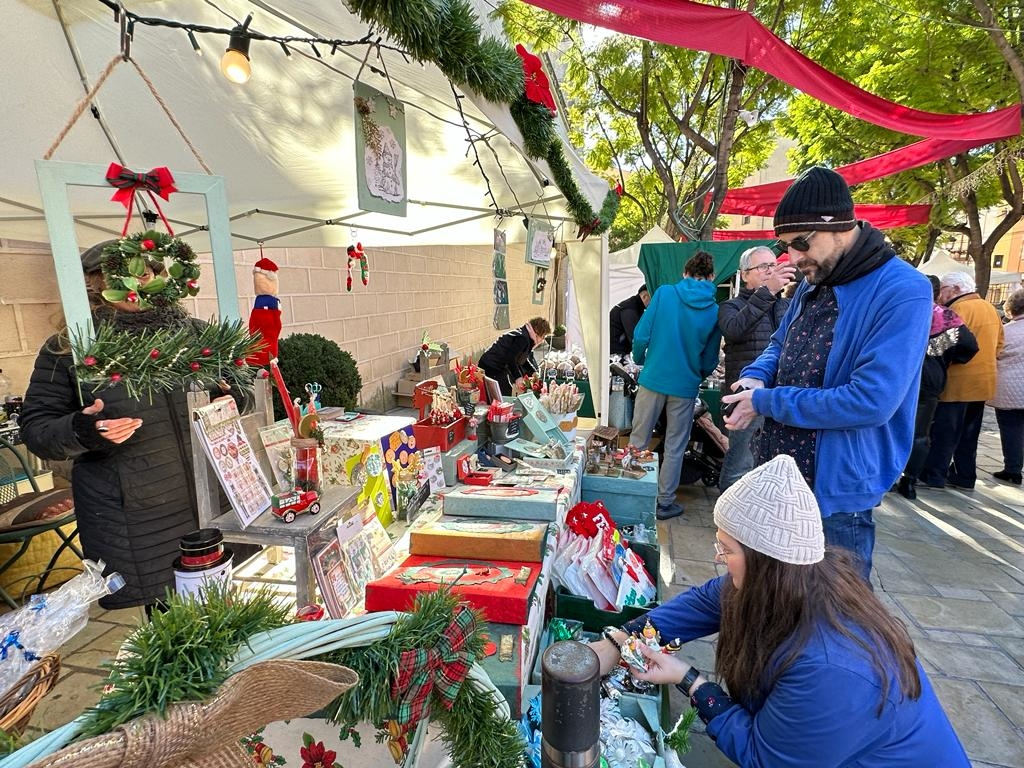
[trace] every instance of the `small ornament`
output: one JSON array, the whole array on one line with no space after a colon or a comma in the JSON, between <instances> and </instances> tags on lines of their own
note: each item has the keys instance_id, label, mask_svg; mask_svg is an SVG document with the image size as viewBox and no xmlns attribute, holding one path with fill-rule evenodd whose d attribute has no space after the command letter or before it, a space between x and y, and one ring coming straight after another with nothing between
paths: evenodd
<instances>
[{"instance_id":1,"label":"small ornament","mask_svg":"<svg viewBox=\"0 0 1024 768\"><path fill-rule=\"evenodd\" d=\"M120 381L122 377L123 376L119 373L115 372L110 375L110 378L111 382L116 383Z\"/></svg>"},{"instance_id":2,"label":"small ornament","mask_svg":"<svg viewBox=\"0 0 1024 768\"><path fill-rule=\"evenodd\" d=\"M154 240L150 239L145 239L141 242L141 246L143 250L149 251L153 250L156 246Z\"/></svg>"},{"instance_id":3,"label":"small ornament","mask_svg":"<svg viewBox=\"0 0 1024 768\"><path fill-rule=\"evenodd\" d=\"M421 345L421 349L424 351L429 351L430 348L428 344L425 343Z\"/></svg>"},{"instance_id":4,"label":"small ornament","mask_svg":"<svg viewBox=\"0 0 1024 768\"><path fill-rule=\"evenodd\" d=\"M190 364L191 371L199 371L201 368L201 364L197 361L195 361Z\"/></svg>"},{"instance_id":5,"label":"small ornament","mask_svg":"<svg viewBox=\"0 0 1024 768\"><path fill-rule=\"evenodd\" d=\"M83 360L83 364L88 367L96 366L97 360L94 356L86 356Z\"/></svg>"},{"instance_id":6,"label":"small ornament","mask_svg":"<svg viewBox=\"0 0 1024 768\"><path fill-rule=\"evenodd\" d=\"M137 292L133 291L128 291L125 298L127 302L132 303L137 303L139 299Z\"/></svg>"},{"instance_id":7,"label":"small ornament","mask_svg":"<svg viewBox=\"0 0 1024 768\"><path fill-rule=\"evenodd\" d=\"M191 290L196 289L198 289L198 284L196 280L190 280L186 282L186 287Z\"/></svg>"},{"instance_id":8,"label":"small ornament","mask_svg":"<svg viewBox=\"0 0 1024 768\"><path fill-rule=\"evenodd\" d=\"M155 360L159 357L160 353L161 352L157 349L155 348L151 350L149 355L151 359Z\"/></svg>"},{"instance_id":9,"label":"small ornament","mask_svg":"<svg viewBox=\"0 0 1024 768\"><path fill-rule=\"evenodd\" d=\"M349 245L347 249L347 267L346 290L350 292L353 284L352 271L353 263L358 260L360 267L360 273L361 281L364 286L368 286L368 260L360 241L353 245Z\"/></svg>"},{"instance_id":10,"label":"small ornament","mask_svg":"<svg viewBox=\"0 0 1024 768\"><path fill-rule=\"evenodd\" d=\"M212 349L208 347L206 347L201 350L201 354L205 357L209 357L212 353Z\"/></svg>"},{"instance_id":11,"label":"small ornament","mask_svg":"<svg viewBox=\"0 0 1024 768\"><path fill-rule=\"evenodd\" d=\"M246 362L244 359L234 359L234 363L237 367L241 367L245 366Z\"/></svg>"}]
</instances>

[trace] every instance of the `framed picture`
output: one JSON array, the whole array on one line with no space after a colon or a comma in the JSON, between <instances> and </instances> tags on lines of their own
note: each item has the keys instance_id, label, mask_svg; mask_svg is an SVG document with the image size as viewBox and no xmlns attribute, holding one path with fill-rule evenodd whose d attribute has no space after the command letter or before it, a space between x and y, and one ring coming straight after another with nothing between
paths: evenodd
<instances>
[{"instance_id":1,"label":"framed picture","mask_svg":"<svg viewBox=\"0 0 1024 768\"><path fill-rule=\"evenodd\" d=\"M526 263L547 268L551 263L551 253L555 240L555 230L549 225L535 219L530 219L528 226L526 246Z\"/></svg>"},{"instance_id":2,"label":"framed picture","mask_svg":"<svg viewBox=\"0 0 1024 768\"><path fill-rule=\"evenodd\" d=\"M507 280L499 280L494 280L493 296L495 305L508 305L509 303L508 285Z\"/></svg>"}]
</instances>

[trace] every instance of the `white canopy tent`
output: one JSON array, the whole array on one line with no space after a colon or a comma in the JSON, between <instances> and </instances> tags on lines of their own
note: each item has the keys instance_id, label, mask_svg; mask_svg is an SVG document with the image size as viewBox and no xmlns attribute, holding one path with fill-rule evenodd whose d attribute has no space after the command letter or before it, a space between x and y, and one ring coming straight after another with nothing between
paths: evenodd
<instances>
[{"instance_id":1,"label":"white canopy tent","mask_svg":"<svg viewBox=\"0 0 1024 768\"><path fill-rule=\"evenodd\" d=\"M225 176L235 249L262 242L275 246L344 246L351 242L350 226L373 234L374 245L488 243L496 221L481 170L488 177L497 205L521 215L546 216L557 224L566 214L546 163L525 161L521 139L507 109L470 92L461 100L438 68L408 60L397 51L357 45L313 50L309 45L293 44L288 57L277 43L252 40L252 78L244 87L230 83L218 71L227 37L198 33L199 57L183 29L135 24L130 62L119 63L53 155L54 160L94 163L120 162L139 173L159 165L183 172L203 172L200 162L147 86L143 73L213 174ZM33 164L65 128L77 104L119 53L119 28L110 9L98 0L3 0L4 44L1 50L6 108L0 114L0 154L5 160L0 181L0 237L35 241L47 240ZM406 111L409 204L406 218L359 211L356 201L352 83L358 78L386 93L393 89ZM314 3L301 0L128 0L124 7L140 15L228 29L253 11L252 29L270 35L359 40L369 29L340 2ZM119 233L125 211L102 190L77 190L72 200L81 244ZM180 193L163 206L182 237L194 232L202 250L203 202ZM585 196L598 211L609 188L566 147L566 157ZM485 0L471 1L485 34L501 36ZM480 168L468 143L465 123L488 140L475 142ZM518 219L508 228L510 241L526 238ZM576 229L569 221L561 237Z\"/></svg>"},{"instance_id":2,"label":"white canopy tent","mask_svg":"<svg viewBox=\"0 0 1024 768\"><path fill-rule=\"evenodd\" d=\"M964 271L973 275L973 269L971 265L967 265L955 260L949 252L941 248L935 250L931 258L917 267L918 271L926 275L934 275L940 277L951 272ZM1021 283L1021 273L1014 273L993 269L990 275L990 285L997 285Z\"/></svg>"}]
</instances>

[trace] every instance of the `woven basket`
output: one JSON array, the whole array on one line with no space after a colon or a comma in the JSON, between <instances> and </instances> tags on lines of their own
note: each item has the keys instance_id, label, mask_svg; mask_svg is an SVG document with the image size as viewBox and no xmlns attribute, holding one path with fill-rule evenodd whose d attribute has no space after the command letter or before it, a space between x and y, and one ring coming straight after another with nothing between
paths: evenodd
<instances>
[{"instance_id":1,"label":"woven basket","mask_svg":"<svg viewBox=\"0 0 1024 768\"><path fill-rule=\"evenodd\" d=\"M23 732L40 700L49 693L56 683L60 672L59 654L53 653L44 656L35 664L9 689L0 698L0 729L19 735Z\"/></svg>"}]
</instances>

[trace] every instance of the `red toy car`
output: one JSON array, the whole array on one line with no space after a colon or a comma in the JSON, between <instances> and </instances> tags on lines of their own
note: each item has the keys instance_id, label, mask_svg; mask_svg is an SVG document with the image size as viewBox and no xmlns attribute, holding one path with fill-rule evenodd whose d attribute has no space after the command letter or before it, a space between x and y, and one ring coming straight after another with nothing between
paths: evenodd
<instances>
[{"instance_id":1,"label":"red toy car","mask_svg":"<svg viewBox=\"0 0 1024 768\"><path fill-rule=\"evenodd\" d=\"M287 523L293 522L297 515L308 511L311 514L317 514L321 509L318 492L314 491L303 491L296 489L288 493L276 494L271 497L272 503L271 511L275 517L282 519Z\"/></svg>"}]
</instances>

